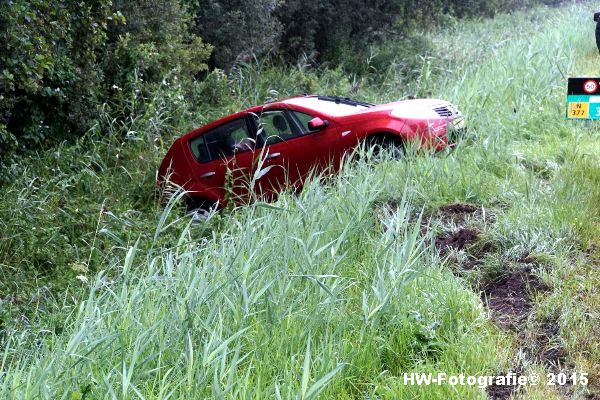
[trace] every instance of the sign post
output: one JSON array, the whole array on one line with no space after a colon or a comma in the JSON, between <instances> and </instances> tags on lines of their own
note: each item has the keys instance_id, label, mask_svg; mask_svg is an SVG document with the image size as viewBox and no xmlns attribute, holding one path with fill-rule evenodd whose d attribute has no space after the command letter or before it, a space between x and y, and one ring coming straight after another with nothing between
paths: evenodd
<instances>
[{"instance_id":1,"label":"sign post","mask_svg":"<svg viewBox=\"0 0 600 400\"><path fill-rule=\"evenodd\" d=\"M568 79L567 108L566 119L600 119L600 78L592 77L577 77Z\"/></svg>"}]
</instances>

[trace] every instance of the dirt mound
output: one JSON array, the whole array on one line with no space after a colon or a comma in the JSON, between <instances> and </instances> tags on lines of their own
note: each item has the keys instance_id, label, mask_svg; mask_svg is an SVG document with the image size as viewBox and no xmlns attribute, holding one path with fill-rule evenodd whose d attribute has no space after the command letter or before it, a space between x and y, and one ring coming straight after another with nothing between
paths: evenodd
<instances>
[{"instance_id":1,"label":"dirt mound","mask_svg":"<svg viewBox=\"0 0 600 400\"><path fill-rule=\"evenodd\" d=\"M479 232L470 228L462 228L454 232L447 232L443 234L435 239L435 247L437 248L441 255L446 255L450 249L458 250L462 250L468 245L478 240L480 236Z\"/></svg>"},{"instance_id":2,"label":"dirt mound","mask_svg":"<svg viewBox=\"0 0 600 400\"><path fill-rule=\"evenodd\" d=\"M475 212L479 209L477 206L471 204L463 203L455 203L442 206L438 209L444 214L471 214Z\"/></svg>"},{"instance_id":3,"label":"dirt mound","mask_svg":"<svg viewBox=\"0 0 600 400\"><path fill-rule=\"evenodd\" d=\"M487 304L492 316L492 320L496 325L502 329L513 329L517 327L526 319L532 308L531 302L535 293L549 289L527 268L521 268L516 270L496 281L490 282L483 286L482 297L482 301Z\"/></svg>"},{"instance_id":4,"label":"dirt mound","mask_svg":"<svg viewBox=\"0 0 600 400\"><path fill-rule=\"evenodd\" d=\"M482 216L484 211L481 206L465 203L451 203L440 207L431 216L447 224L450 223L456 225L459 230L447 230L435 239L434 244L442 256L447 255L451 249L456 250L462 250L478 241L482 233L465 222L471 217L476 219ZM486 254L494 250L492 245L485 244L475 255L471 256L470 265L465 267L465 269L470 269L479 262L475 259L481 258ZM428 223L428 220L424 220L423 223Z\"/></svg>"},{"instance_id":5,"label":"dirt mound","mask_svg":"<svg viewBox=\"0 0 600 400\"><path fill-rule=\"evenodd\" d=\"M545 320L537 330L537 334L534 342L534 346L537 352L533 356L551 370L559 370L561 366L565 366L566 360L566 351L562 344L558 343L556 339L559 335L560 327L556 320Z\"/></svg>"},{"instance_id":6,"label":"dirt mound","mask_svg":"<svg viewBox=\"0 0 600 400\"><path fill-rule=\"evenodd\" d=\"M489 399L492 400L505 400L511 397L515 390L515 386L509 385L492 385L486 387L486 391Z\"/></svg>"},{"instance_id":7,"label":"dirt mound","mask_svg":"<svg viewBox=\"0 0 600 400\"><path fill-rule=\"evenodd\" d=\"M469 216L477 216L481 214L482 208L475 205L470 204L466 203L451 203L453 204L442 205L433 215L439 218L445 222L453 222L458 225L462 225Z\"/></svg>"}]
</instances>

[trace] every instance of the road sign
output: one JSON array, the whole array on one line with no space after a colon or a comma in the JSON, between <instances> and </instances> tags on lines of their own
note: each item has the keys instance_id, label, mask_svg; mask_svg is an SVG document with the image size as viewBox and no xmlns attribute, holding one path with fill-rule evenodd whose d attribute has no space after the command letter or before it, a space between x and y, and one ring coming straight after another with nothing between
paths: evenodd
<instances>
[{"instance_id":1,"label":"road sign","mask_svg":"<svg viewBox=\"0 0 600 400\"><path fill-rule=\"evenodd\" d=\"M577 77L568 79L567 107L566 112L567 119L600 119L600 77Z\"/></svg>"}]
</instances>

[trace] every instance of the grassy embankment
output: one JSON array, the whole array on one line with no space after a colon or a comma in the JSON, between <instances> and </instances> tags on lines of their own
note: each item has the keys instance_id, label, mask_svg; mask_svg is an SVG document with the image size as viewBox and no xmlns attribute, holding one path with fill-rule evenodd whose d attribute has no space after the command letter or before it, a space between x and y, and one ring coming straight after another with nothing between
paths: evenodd
<instances>
[{"instance_id":1,"label":"grassy embankment","mask_svg":"<svg viewBox=\"0 0 600 400\"><path fill-rule=\"evenodd\" d=\"M566 76L597 73L597 53L592 40L591 4L536 10L486 21L462 24L431 36L436 50L410 82L396 72L403 68L394 64L377 79L352 83L331 72L317 76L305 71L243 69L232 81L237 103L191 116L174 88L167 86L144 115L138 115L133 101L124 121L101 120L97 129L112 135L98 142L97 136L33 157L21 179L2 190L0 215L2 275L0 397L41 398L218 398L313 398L320 394L325 398L485 398L485 391L476 387L404 386L400 374L409 371L484 374L512 371L539 372L577 369L591 374L590 391L599 394L600 358L598 248L600 233L600 141L596 125L563 120ZM380 103L412 94L448 98L461 106L468 118L471 136L454 152L369 165L363 162L349 166L326 186L313 182L298 196L285 195L271 206L257 204L221 214L202 225L191 225L175 211L161 213L154 196L154 170L173 134L244 105L305 90L345 94L358 89L355 96ZM517 396L552 398L585 396L583 387L558 388L539 386L518 391ZM511 281L522 302L515 305L501 295ZM428 230L417 219L422 211ZM444 207L459 202L475 206Z\"/></svg>"}]
</instances>

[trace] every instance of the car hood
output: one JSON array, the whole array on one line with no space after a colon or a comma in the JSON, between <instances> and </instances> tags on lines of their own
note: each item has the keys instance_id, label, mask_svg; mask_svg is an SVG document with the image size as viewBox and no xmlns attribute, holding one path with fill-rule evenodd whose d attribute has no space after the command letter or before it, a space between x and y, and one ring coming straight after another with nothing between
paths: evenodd
<instances>
[{"instance_id":1,"label":"car hood","mask_svg":"<svg viewBox=\"0 0 600 400\"><path fill-rule=\"evenodd\" d=\"M459 114L455 107L448 101L437 99L412 99L410 100L405 100L388 103L375 106L362 111L356 114L362 114L367 115L373 113L380 113L387 110L393 116L398 118L415 119L433 119L450 117Z\"/></svg>"}]
</instances>

